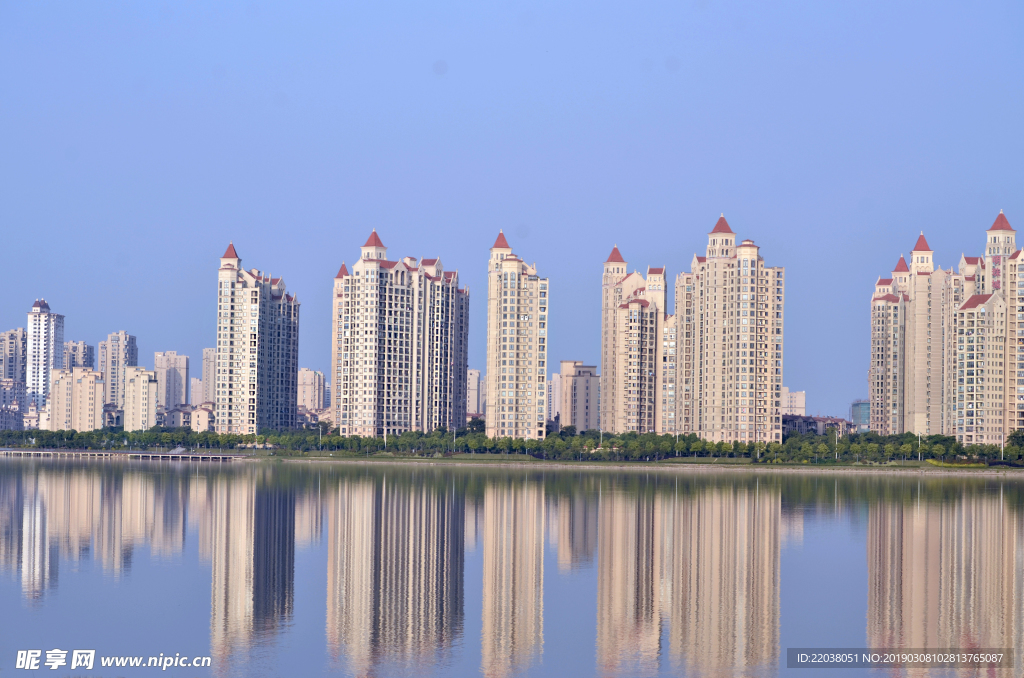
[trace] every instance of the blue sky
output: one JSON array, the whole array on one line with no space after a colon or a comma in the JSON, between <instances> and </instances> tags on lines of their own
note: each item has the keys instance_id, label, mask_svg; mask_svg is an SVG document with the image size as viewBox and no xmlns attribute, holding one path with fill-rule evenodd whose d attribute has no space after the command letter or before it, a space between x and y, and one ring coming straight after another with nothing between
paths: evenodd
<instances>
[{"instance_id":1,"label":"blue sky","mask_svg":"<svg viewBox=\"0 0 1024 678\"><path fill-rule=\"evenodd\" d=\"M807 391L810 412L844 414L851 400L867 394L869 300L873 283L925 232L941 266L954 266L962 252L981 254L986 230L1001 208L1018 229L1024 222L1022 178L1023 7L1018 3L808 2L470 3L0 2L0 218L6 293L0 297L0 327L21 327L34 299L44 296L66 319L66 338L95 342L120 328L137 335L143 364L152 365L153 350L177 350L194 357L214 342L216 260L233 239L244 264L282 276L302 302L300 364L328 369L331 278L376 227L392 256L437 256L472 289L471 367L484 367L485 258L500 228L513 248L552 279L551 358L598 362L600 265L616 242L631 266L666 265L671 276L686 268L722 211L740 237L755 239L769 264L788 268L785 383Z\"/></svg>"}]
</instances>

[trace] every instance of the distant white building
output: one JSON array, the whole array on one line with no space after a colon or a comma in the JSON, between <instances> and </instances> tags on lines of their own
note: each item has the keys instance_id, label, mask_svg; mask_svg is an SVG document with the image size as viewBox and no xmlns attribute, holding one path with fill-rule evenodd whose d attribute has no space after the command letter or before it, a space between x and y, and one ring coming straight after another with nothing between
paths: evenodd
<instances>
[{"instance_id":1,"label":"distant white building","mask_svg":"<svg viewBox=\"0 0 1024 678\"><path fill-rule=\"evenodd\" d=\"M547 421L552 421L559 416L562 401L561 396L561 375L558 373L552 373L547 384L546 411L546 417Z\"/></svg>"},{"instance_id":2,"label":"distant white building","mask_svg":"<svg viewBox=\"0 0 1024 678\"><path fill-rule=\"evenodd\" d=\"M199 405L203 402L204 392L204 380L196 377L190 377L189 398L189 404L195 406Z\"/></svg>"},{"instance_id":3,"label":"distant white building","mask_svg":"<svg viewBox=\"0 0 1024 678\"><path fill-rule=\"evenodd\" d=\"M216 368L216 364L217 348L204 348L202 354L201 377L203 390L197 405L206 402L215 402Z\"/></svg>"},{"instance_id":4,"label":"distant white building","mask_svg":"<svg viewBox=\"0 0 1024 678\"><path fill-rule=\"evenodd\" d=\"M97 369L103 374L104 394L104 403L113 405L118 409L124 409L124 383L126 368L138 365L138 353L136 337L124 331L118 331L108 335L106 340L99 342L98 361Z\"/></svg>"},{"instance_id":5,"label":"distant white building","mask_svg":"<svg viewBox=\"0 0 1024 678\"><path fill-rule=\"evenodd\" d=\"M324 408L325 392L325 378L322 372L306 368L299 368L297 380L298 384L297 407L303 407L308 411L316 411Z\"/></svg>"},{"instance_id":6,"label":"distant white building","mask_svg":"<svg viewBox=\"0 0 1024 678\"><path fill-rule=\"evenodd\" d=\"M467 420L475 416L480 416L483 411L481 408L481 371L477 369L467 369Z\"/></svg>"},{"instance_id":7,"label":"distant white building","mask_svg":"<svg viewBox=\"0 0 1024 678\"><path fill-rule=\"evenodd\" d=\"M782 415L806 416L806 391L791 391L784 385L781 390L782 398Z\"/></svg>"},{"instance_id":8,"label":"distant white building","mask_svg":"<svg viewBox=\"0 0 1024 678\"><path fill-rule=\"evenodd\" d=\"M587 366L579 361L560 361L561 374L556 377L560 392L560 404L558 408L560 427L574 426L577 432L599 429L599 404L600 380L596 366Z\"/></svg>"},{"instance_id":9,"label":"distant white building","mask_svg":"<svg viewBox=\"0 0 1024 678\"><path fill-rule=\"evenodd\" d=\"M158 382L157 399L157 405L168 409L188 403L189 373L189 356L179 355L174 351L167 351L154 353L154 370Z\"/></svg>"},{"instance_id":10,"label":"distant white building","mask_svg":"<svg viewBox=\"0 0 1024 678\"><path fill-rule=\"evenodd\" d=\"M64 334L64 315L51 313L50 308L45 300L39 299L33 305L32 310L28 313L26 385L28 401L40 408L45 407L51 386L51 371L63 368Z\"/></svg>"}]
</instances>

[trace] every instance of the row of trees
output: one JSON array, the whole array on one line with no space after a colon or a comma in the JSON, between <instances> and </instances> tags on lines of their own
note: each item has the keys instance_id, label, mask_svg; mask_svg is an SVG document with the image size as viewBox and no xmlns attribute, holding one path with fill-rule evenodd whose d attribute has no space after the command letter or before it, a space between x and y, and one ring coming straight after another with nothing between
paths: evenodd
<instances>
[{"instance_id":1,"label":"row of trees","mask_svg":"<svg viewBox=\"0 0 1024 678\"><path fill-rule=\"evenodd\" d=\"M0 431L0 446L13 447L120 450L170 448L237 450L241 448L271 449L274 454L315 455L365 455L386 452L397 455L435 456L457 453L524 454L543 459L570 460L656 461L677 457L745 458L754 463L887 463L902 460L933 459L954 463L963 461L1020 462L1024 445L1024 432L1013 432L1005 448L993 445L963 446L952 437L930 436L921 439L911 434L885 437L872 433L836 437L832 430L822 436L794 434L781 443L710 442L691 435L628 434L612 435L596 431L577 433L569 426L541 441L487 437L476 419L466 428L453 432L442 428L430 433L408 432L385 439L340 435L325 423L319 428L245 435L200 433L187 429L154 428L147 431L126 432L115 428L86 432L64 431Z\"/></svg>"}]
</instances>

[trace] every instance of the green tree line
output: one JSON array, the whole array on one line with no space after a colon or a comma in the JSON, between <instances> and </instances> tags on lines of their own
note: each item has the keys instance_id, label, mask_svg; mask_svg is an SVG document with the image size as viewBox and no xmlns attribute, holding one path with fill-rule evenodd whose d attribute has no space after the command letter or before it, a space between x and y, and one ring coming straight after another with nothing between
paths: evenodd
<instances>
[{"instance_id":1,"label":"green tree line","mask_svg":"<svg viewBox=\"0 0 1024 678\"><path fill-rule=\"evenodd\" d=\"M935 459L944 462L1020 463L1024 446L1024 432L1013 432L1005 448L995 445L960 445L955 438L935 435L919 438L912 434L881 436L870 432L837 437L831 429L821 436L793 434L780 443L710 442L691 434L680 436L630 433L613 435L594 430L577 434L571 426L540 441L505 437L487 438L481 421L475 420L465 428L452 432L443 428L430 433L408 432L386 439L339 435L325 423L318 428L287 431L266 431L258 435L202 433L185 428L155 428L145 431L125 432L117 427L86 432L64 431L0 431L0 446L48 449L100 449L121 450L183 447L187 449L237 450L257 446L271 449L274 454L307 456L326 455L368 455L386 451L395 455L432 456L457 453L524 454L541 459L592 461L628 461L649 462L681 457L746 458L752 463L881 464L904 460Z\"/></svg>"}]
</instances>

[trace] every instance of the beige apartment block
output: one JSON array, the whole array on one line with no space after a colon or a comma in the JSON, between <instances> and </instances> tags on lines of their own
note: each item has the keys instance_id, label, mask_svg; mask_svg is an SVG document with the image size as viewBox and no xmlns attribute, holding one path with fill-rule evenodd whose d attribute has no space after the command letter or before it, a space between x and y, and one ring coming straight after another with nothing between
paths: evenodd
<instances>
[{"instance_id":1,"label":"beige apartment block","mask_svg":"<svg viewBox=\"0 0 1024 678\"><path fill-rule=\"evenodd\" d=\"M294 295L287 293L284 281L257 269L244 270L232 243L220 259L218 290L217 347L215 373L216 432L221 433L255 434L266 429L289 430L296 427L299 314L299 303Z\"/></svg>"},{"instance_id":2,"label":"beige apartment block","mask_svg":"<svg viewBox=\"0 0 1024 678\"><path fill-rule=\"evenodd\" d=\"M678 274L675 283L674 315L667 312L665 268L649 268L646 277L629 268L616 246L604 265L602 302L601 427L612 432L694 433L709 441L767 442L781 441L781 402L784 289L784 268L766 266L758 247L749 239L736 246L736 236L722 216L709 234L706 255L693 257L690 271Z\"/></svg>"},{"instance_id":3,"label":"beige apartment block","mask_svg":"<svg viewBox=\"0 0 1024 678\"><path fill-rule=\"evenodd\" d=\"M14 380L26 384L27 354L27 334L25 329L17 328L0 333L0 378Z\"/></svg>"},{"instance_id":4,"label":"beige apartment block","mask_svg":"<svg viewBox=\"0 0 1024 678\"><path fill-rule=\"evenodd\" d=\"M119 331L109 335L105 341L99 342L98 359L98 369L103 375L105 391L104 396L104 403L113 404L117 409L124 409L124 383L127 367L138 366L138 353L136 337L124 331Z\"/></svg>"},{"instance_id":5,"label":"beige apartment block","mask_svg":"<svg viewBox=\"0 0 1024 678\"><path fill-rule=\"evenodd\" d=\"M379 436L400 434L407 431L431 432L442 426L448 429L464 427L466 414L469 307L469 290L459 287L458 271L445 271L440 259L405 257L398 261L388 260L386 248L374 229L350 272L344 262L334 280L332 324L336 331L332 339L332 419L342 435Z\"/></svg>"},{"instance_id":6,"label":"beige apartment block","mask_svg":"<svg viewBox=\"0 0 1024 678\"><path fill-rule=\"evenodd\" d=\"M781 391L782 415L806 416L806 391L790 391L788 387L783 386Z\"/></svg>"},{"instance_id":7,"label":"beige apartment block","mask_svg":"<svg viewBox=\"0 0 1024 678\"><path fill-rule=\"evenodd\" d=\"M158 385L157 405L168 409L188 403L189 373L189 356L177 355L176 351L166 351L154 353L154 371L157 377Z\"/></svg>"},{"instance_id":8,"label":"beige apartment block","mask_svg":"<svg viewBox=\"0 0 1024 678\"><path fill-rule=\"evenodd\" d=\"M561 427L574 426L577 432L599 429L600 378L596 366L586 366L580 361L561 361L559 378L561 403L559 409Z\"/></svg>"},{"instance_id":9,"label":"beige apartment block","mask_svg":"<svg viewBox=\"0 0 1024 678\"><path fill-rule=\"evenodd\" d=\"M60 431L72 430L82 432L103 428L104 382L102 373L88 368L77 367L70 370L56 368L52 372L52 387L49 403L49 420L47 430Z\"/></svg>"},{"instance_id":10,"label":"beige apartment block","mask_svg":"<svg viewBox=\"0 0 1024 678\"><path fill-rule=\"evenodd\" d=\"M964 444L1000 444L1013 429L1024 427L1024 370L1024 356L1017 353L1024 354L1024 328L1017 321L1024 321L1024 306L1018 285L1024 288L1024 264L1016 247L1015 232L1001 211L986 233L985 254L976 258L961 255L956 271L935 266L932 252L922 232L910 254L910 264L902 255L890 275L876 281L871 303L870 428L882 434L918 433L954 436Z\"/></svg>"},{"instance_id":11,"label":"beige apartment block","mask_svg":"<svg viewBox=\"0 0 1024 678\"><path fill-rule=\"evenodd\" d=\"M138 366L125 367L124 405L123 410L123 425L125 431L142 431L150 429L157 424L157 407L159 399L159 381L156 371L150 371Z\"/></svg>"},{"instance_id":12,"label":"beige apartment block","mask_svg":"<svg viewBox=\"0 0 1024 678\"><path fill-rule=\"evenodd\" d=\"M500 233L490 251L488 267L487 370L486 434L490 437L508 437L526 439L543 439L546 434L545 420L546 408L547 323L550 295L549 280L539 276L536 265L530 265L514 254L503 233Z\"/></svg>"},{"instance_id":13,"label":"beige apartment block","mask_svg":"<svg viewBox=\"0 0 1024 678\"><path fill-rule=\"evenodd\" d=\"M656 421L664 411L656 406L656 399L661 395L659 368L662 355L662 337L665 329L674 323L674 318L667 314L665 268L648 268L646 277L635 271L631 273L616 244L604 264L602 284L601 378L602 408L600 416L604 429L613 433L658 431Z\"/></svg>"},{"instance_id":14,"label":"beige apartment block","mask_svg":"<svg viewBox=\"0 0 1024 678\"><path fill-rule=\"evenodd\" d=\"M298 406L303 407L308 411L324 409L324 392L325 378L322 372L302 367L298 372Z\"/></svg>"},{"instance_id":15,"label":"beige apartment block","mask_svg":"<svg viewBox=\"0 0 1024 678\"><path fill-rule=\"evenodd\" d=\"M46 405L50 390L52 369L63 369L64 315L52 313L45 300L36 300L28 316L25 375L27 392L27 398L41 409Z\"/></svg>"},{"instance_id":16,"label":"beige apartment block","mask_svg":"<svg viewBox=\"0 0 1024 678\"><path fill-rule=\"evenodd\" d=\"M553 372L548 376L545 407L546 411L545 417L548 422L553 422L560 417L560 410L562 405L561 392L561 374L558 372Z\"/></svg>"},{"instance_id":17,"label":"beige apartment block","mask_svg":"<svg viewBox=\"0 0 1024 678\"><path fill-rule=\"evenodd\" d=\"M202 378L190 377L189 398L189 404L193 406L197 405L203 402L204 395L205 395L203 382Z\"/></svg>"}]
</instances>

